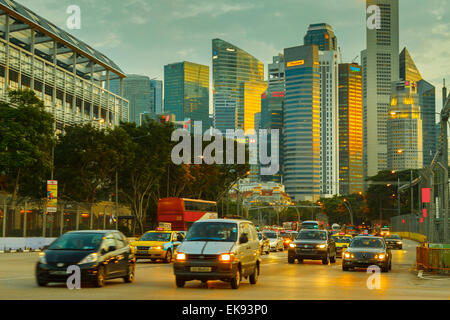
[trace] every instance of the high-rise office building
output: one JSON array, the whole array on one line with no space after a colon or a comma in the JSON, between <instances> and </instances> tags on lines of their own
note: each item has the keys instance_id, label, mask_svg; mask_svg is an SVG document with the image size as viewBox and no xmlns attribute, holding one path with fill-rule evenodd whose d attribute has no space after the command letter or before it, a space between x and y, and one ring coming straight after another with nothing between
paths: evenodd
<instances>
[{"instance_id":1,"label":"high-rise office building","mask_svg":"<svg viewBox=\"0 0 450 320\"><path fill-rule=\"evenodd\" d=\"M419 101L417 93L417 84L407 81L401 80L392 83L392 95L387 126L388 136L388 165L387 169L398 171L410 169L420 169L423 165L423 151L422 122L420 111Z\"/></svg>"},{"instance_id":2,"label":"high-rise office building","mask_svg":"<svg viewBox=\"0 0 450 320\"><path fill-rule=\"evenodd\" d=\"M400 80L415 82L422 80L422 77L411 56L409 52L406 47L402 50L402 51L399 56L399 74Z\"/></svg>"},{"instance_id":3,"label":"high-rise office building","mask_svg":"<svg viewBox=\"0 0 450 320\"><path fill-rule=\"evenodd\" d=\"M128 102L124 97L121 89L115 95L110 88L111 81L116 78L120 84L126 76L119 66L103 54L19 3L11 0L1 0L0 8L0 101L9 102L8 90L27 89L33 90L38 98L42 100L48 112L52 113L55 119L57 131L63 130L63 126L90 122L96 126L103 127L119 125L120 121L128 121ZM100 118L104 120L102 125L98 120Z\"/></svg>"},{"instance_id":4,"label":"high-rise office building","mask_svg":"<svg viewBox=\"0 0 450 320\"><path fill-rule=\"evenodd\" d=\"M162 114L163 112L163 106L162 99L163 101L162 94L162 82L161 80L157 80L151 79L153 80L150 80L151 103L151 110L157 114Z\"/></svg>"},{"instance_id":5,"label":"high-rise office building","mask_svg":"<svg viewBox=\"0 0 450 320\"><path fill-rule=\"evenodd\" d=\"M335 35L331 26L325 23L320 23L318 24L313 24L309 25L307 33L304 38L304 45L310 45L314 44L319 46L319 50L324 51L332 50L337 51L337 40Z\"/></svg>"},{"instance_id":6,"label":"high-rise office building","mask_svg":"<svg viewBox=\"0 0 450 320\"><path fill-rule=\"evenodd\" d=\"M227 129L242 129L246 131L250 129L254 129L254 114L261 111L261 94L267 89L267 84L264 80L264 66L262 62L243 50L227 42L220 39L212 39L212 48L213 82L214 123L216 128L224 132Z\"/></svg>"},{"instance_id":7,"label":"high-rise office building","mask_svg":"<svg viewBox=\"0 0 450 320\"><path fill-rule=\"evenodd\" d=\"M209 67L204 65L184 61L184 62L169 64L164 67L164 113L169 114L174 114L176 121L183 121L189 118L193 124L194 121L202 121L202 127L209 123Z\"/></svg>"},{"instance_id":8,"label":"high-rise office building","mask_svg":"<svg viewBox=\"0 0 450 320\"><path fill-rule=\"evenodd\" d=\"M435 116L436 112L435 87L430 83L422 79L417 82L417 91L419 98L419 103L421 111L422 117L423 139L423 165L425 166L430 165L433 158L436 152L436 142L435 138L436 134L436 127L435 125L436 121Z\"/></svg>"},{"instance_id":9,"label":"high-rise office building","mask_svg":"<svg viewBox=\"0 0 450 320\"><path fill-rule=\"evenodd\" d=\"M304 200L317 201L320 197L320 85L319 52L317 44L310 46L300 46L284 49L285 67L285 101L283 115L284 128L283 141L284 152L283 167L284 184L290 197L295 200Z\"/></svg>"},{"instance_id":10,"label":"high-rise office building","mask_svg":"<svg viewBox=\"0 0 450 320\"><path fill-rule=\"evenodd\" d=\"M127 76L123 82L123 92L124 96L129 102L129 122L134 122L139 125L141 124L141 119L143 114L151 113L153 111L151 107L150 79L151 78L141 75L136 75L132 74ZM112 80L110 86L111 92L118 93L120 90L120 82L117 80Z\"/></svg>"},{"instance_id":11,"label":"high-rise office building","mask_svg":"<svg viewBox=\"0 0 450 320\"><path fill-rule=\"evenodd\" d=\"M399 0L366 0L366 9L370 6L376 5L380 10L381 15L380 20L380 28L366 27L366 49L361 52L361 61L363 72L363 112L364 134L364 162L365 176L374 176L381 170L387 169L387 123L390 101L391 91L391 83L399 79ZM369 19L371 14L365 15Z\"/></svg>"},{"instance_id":12,"label":"high-rise office building","mask_svg":"<svg viewBox=\"0 0 450 320\"><path fill-rule=\"evenodd\" d=\"M362 192L364 187L363 172L363 123L362 114L363 110L362 97L362 71L360 65L353 63L347 63L345 64L339 64L339 182L340 194L344 195Z\"/></svg>"}]
</instances>

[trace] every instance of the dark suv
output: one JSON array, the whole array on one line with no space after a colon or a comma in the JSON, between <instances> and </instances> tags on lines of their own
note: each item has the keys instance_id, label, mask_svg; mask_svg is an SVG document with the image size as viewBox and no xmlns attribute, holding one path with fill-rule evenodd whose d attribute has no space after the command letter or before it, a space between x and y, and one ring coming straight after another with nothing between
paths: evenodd
<instances>
[{"instance_id":1,"label":"dark suv","mask_svg":"<svg viewBox=\"0 0 450 320\"><path fill-rule=\"evenodd\" d=\"M318 260L322 260L322 263L328 265L329 262L334 263L336 260L336 246L334 241L326 230L304 229L299 232L294 242L290 243L288 253L288 263L294 263L296 258L301 264L304 259Z\"/></svg>"},{"instance_id":2,"label":"dark suv","mask_svg":"<svg viewBox=\"0 0 450 320\"><path fill-rule=\"evenodd\" d=\"M36 266L36 279L39 286L44 286L52 282L66 282L70 275L67 271L68 267L74 265L79 267L81 272L81 282L88 282L93 284L98 287L102 287L106 279L123 278L125 282L133 282L135 271L135 258L126 238L121 232L114 230L108 231L86 230L84 231L74 231L65 233L56 240L40 254L39 261Z\"/></svg>"}]
</instances>

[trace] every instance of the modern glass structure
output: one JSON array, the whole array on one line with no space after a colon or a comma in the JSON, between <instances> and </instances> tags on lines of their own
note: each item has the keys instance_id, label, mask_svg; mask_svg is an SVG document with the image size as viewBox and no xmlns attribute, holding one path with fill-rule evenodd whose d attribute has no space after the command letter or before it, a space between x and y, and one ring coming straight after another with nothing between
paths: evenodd
<instances>
[{"instance_id":1,"label":"modern glass structure","mask_svg":"<svg viewBox=\"0 0 450 320\"><path fill-rule=\"evenodd\" d=\"M362 114L363 110L362 99L362 70L360 65L352 63L348 64L339 64L339 182L340 194L344 195L362 192L364 188L363 171L363 123Z\"/></svg>"},{"instance_id":2,"label":"modern glass structure","mask_svg":"<svg viewBox=\"0 0 450 320\"><path fill-rule=\"evenodd\" d=\"M335 35L331 26L325 23L320 23L318 24L313 24L309 25L307 33L304 38L304 45L310 45L314 44L319 46L319 50L324 51L332 50L337 51L337 40Z\"/></svg>"},{"instance_id":3,"label":"modern glass structure","mask_svg":"<svg viewBox=\"0 0 450 320\"><path fill-rule=\"evenodd\" d=\"M423 165L425 166L430 165L433 158L436 152L436 146L437 148L435 137L438 132L436 132L435 119L436 108L435 87L430 83L422 79L417 82L417 91L419 98L419 103L421 110L422 117L423 137Z\"/></svg>"},{"instance_id":4,"label":"modern glass structure","mask_svg":"<svg viewBox=\"0 0 450 320\"><path fill-rule=\"evenodd\" d=\"M209 121L209 67L204 65L184 61L167 65L164 68L164 114L174 114L176 121L183 121L189 118L193 124L194 121L202 121L203 128Z\"/></svg>"},{"instance_id":5,"label":"modern glass structure","mask_svg":"<svg viewBox=\"0 0 450 320\"><path fill-rule=\"evenodd\" d=\"M284 182L288 195L295 200L304 200L317 201L320 197L320 88L319 54L318 45L300 46L284 49L285 66L286 70L285 79L285 101L283 115L283 126L284 130L283 141L284 152L283 167Z\"/></svg>"},{"instance_id":6,"label":"modern glass structure","mask_svg":"<svg viewBox=\"0 0 450 320\"><path fill-rule=\"evenodd\" d=\"M388 127L388 170L396 170L419 169L423 167L423 143L421 114L417 92L417 84L407 81L402 81L392 82L392 91L391 104L389 112Z\"/></svg>"},{"instance_id":7,"label":"modern glass structure","mask_svg":"<svg viewBox=\"0 0 450 320\"><path fill-rule=\"evenodd\" d=\"M363 70L363 111L364 133L364 162L365 176L374 176L381 170L386 170L387 166L387 123L391 94L391 83L395 81L399 80L399 0L366 0L366 9L370 6L376 5L380 9L381 15L380 20L381 24L381 28L377 29L366 28L366 49L361 52L361 62ZM372 14L367 13L366 20L370 18Z\"/></svg>"},{"instance_id":8,"label":"modern glass structure","mask_svg":"<svg viewBox=\"0 0 450 320\"><path fill-rule=\"evenodd\" d=\"M136 75L132 74L127 76L123 82L123 92L124 96L129 102L129 122L134 122L139 125L141 124L141 120L142 114L153 112L151 104L150 78L146 76L140 75ZM111 91L117 94L121 90L120 86L120 82L117 80L112 80L110 86Z\"/></svg>"},{"instance_id":9,"label":"modern glass structure","mask_svg":"<svg viewBox=\"0 0 450 320\"><path fill-rule=\"evenodd\" d=\"M150 109L157 114L162 114L163 112L163 104L162 99L163 101L162 94L162 82L161 80L157 80L151 79L150 82L151 103L151 107Z\"/></svg>"},{"instance_id":10,"label":"modern glass structure","mask_svg":"<svg viewBox=\"0 0 450 320\"><path fill-rule=\"evenodd\" d=\"M409 52L406 47L405 47L400 54L399 59L399 64L400 80L415 82L422 80L422 77L411 56Z\"/></svg>"},{"instance_id":11,"label":"modern glass structure","mask_svg":"<svg viewBox=\"0 0 450 320\"><path fill-rule=\"evenodd\" d=\"M254 129L254 114L261 111L261 94L267 89L267 84L264 80L264 66L262 62L243 50L221 39L212 39L212 48L213 82L214 123L215 127L224 132L227 129L242 129L246 131L250 129Z\"/></svg>"},{"instance_id":12,"label":"modern glass structure","mask_svg":"<svg viewBox=\"0 0 450 320\"><path fill-rule=\"evenodd\" d=\"M0 101L8 101L7 89L32 89L45 104L47 110L53 114L56 120L56 130L62 130L64 126L74 124L92 121L95 126L113 126L118 125L120 121L128 121L128 101L124 99L122 90L117 94L112 93L110 89L110 81L117 78L121 84L126 76L117 65L103 54L16 2L11 0L0 0ZM103 124L92 120L101 118L105 120Z\"/></svg>"}]
</instances>

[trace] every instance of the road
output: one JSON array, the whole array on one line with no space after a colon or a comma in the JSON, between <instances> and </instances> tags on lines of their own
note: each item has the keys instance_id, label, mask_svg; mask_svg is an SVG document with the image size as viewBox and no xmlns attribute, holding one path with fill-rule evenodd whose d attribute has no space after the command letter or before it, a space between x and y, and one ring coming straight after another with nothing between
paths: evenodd
<instances>
[{"instance_id":1,"label":"road","mask_svg":"<svg viewBox=\"0 0 450 320\"><path fill-rule=\"evenodd\" d=\"M370 275L364 271L342 272L340 258L336 264L322 265L320 261L307 261L303 264L287 264L287 251L264 255L260 278L256 285L251 285L245 279L238 290L232 290L227 282L211 281L204 285L199 281L187 282L185 288L176 288L172 269L172 265L161 263L150 263L145 260L138 261L135 282L131 284L125 284L122 279L107 281L104 288L88 287L70 291L64 284L53 284L42 288L35 285L34 268L38 258L37 253L22 253L0 254L0 299L64 299L94 300L98 299L157 300L238 300L243 299L248 300L280 299L284 300L347 299L369 300L382 299L450 299L450 277L428 277L421 279L410 270L415 260L415 248L417 244L412 241L404 240L404 250L393 250L393 261L392 272L381 274L381 289L367 289L367 280Z\"/></svg>"}]
</instances>

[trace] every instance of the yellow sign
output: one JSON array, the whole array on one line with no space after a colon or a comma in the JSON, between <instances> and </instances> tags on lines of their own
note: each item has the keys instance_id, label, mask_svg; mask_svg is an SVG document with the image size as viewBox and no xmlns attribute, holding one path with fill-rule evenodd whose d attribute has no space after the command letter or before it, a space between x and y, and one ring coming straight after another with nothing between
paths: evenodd
<instances>
[{"instance_id":1,"label":"yellow sign","mask_svg":"<svg viewBox=\"0 0 450 320\"><path fill-rule=\"evenodd\" d=\"M47 183L47 212L56 212L57 210L57 194L58 184L56 180L48 180Z\"/></svg>"},{"instance_id":2,"label":"yellow sign","mask_svg":"<svg viewBox=\"0 0 450 320\"><path fill-rule=\"evenodd\" d=\"M292 67L302 65L304 64L304 60L297 60L295 61L287 62L287 67Z\"/></svg>"}]
</instances>

